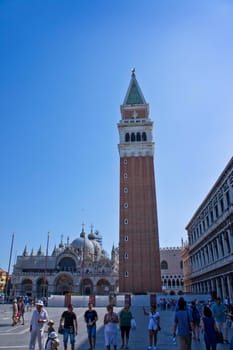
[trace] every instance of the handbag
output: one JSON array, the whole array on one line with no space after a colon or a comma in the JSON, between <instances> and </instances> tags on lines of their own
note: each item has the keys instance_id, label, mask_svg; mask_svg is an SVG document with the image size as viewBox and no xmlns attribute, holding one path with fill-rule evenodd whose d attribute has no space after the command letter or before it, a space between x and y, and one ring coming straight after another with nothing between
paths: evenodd
<instances>
[{"instance_id":1,"label":"handbag","mask_svg":"<svg viewBox=\"0 0 233 350\"><path fill-rule=\"evenodd\" d=\"M64 333L64 329L63 326L59 326L58 330L58 334L63 334Z\"/></svg>"},{"instance_id":2,"label":"handbag","mask_svg":"<svg viewBox=\"0 0 233 350\"><path fill-rule=\"evenodd\" d=\"M131 321L131 329L134 330L136 329L136 322L135 318L132 318Z\"/></svg>"},{"instance_id":3,"label":"handbag","mask_svg":"<svg viewBox=\"0 0 233 350\"><path fill-rule=\"evenodd\" d=\"M224 343L223 339L223 335L221 331L217 330L215 331L216 337L216 342L219 343L223 344Z\"/></svg>"}]
</instances>

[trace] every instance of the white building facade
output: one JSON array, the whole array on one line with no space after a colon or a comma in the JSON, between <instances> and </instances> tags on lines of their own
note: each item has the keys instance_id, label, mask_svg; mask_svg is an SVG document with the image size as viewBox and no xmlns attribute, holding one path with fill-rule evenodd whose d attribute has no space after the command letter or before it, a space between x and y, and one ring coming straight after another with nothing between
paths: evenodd
<instances>
[{"instance_id":1,"label":"white building facade","mask_svg":"<svg viewBox=\"0 0 233 350\"><path fill-rule=\"evenodd\" d=\"M181 256L182 247L167 247L165 248L160 248L160 262L161 274L162 290L167 294L179 294L183 293L183 262Z\"/></svg>"},{"instance_id":2,"label":"white building facade","mask_svg":"<svg viewBox=\"0 0 233 350\"><path fill-rule=\"evenodd\" d=\"M192 293L206 293L212 295L212 297L219 296L223 298L229 297L233 302L233 206L233 157L232 157L212 188L191 219L186 228L188 237L188 242L183 248L182 256L184 267L184 286L185 292Z\"/></svg>"}]
</instances>

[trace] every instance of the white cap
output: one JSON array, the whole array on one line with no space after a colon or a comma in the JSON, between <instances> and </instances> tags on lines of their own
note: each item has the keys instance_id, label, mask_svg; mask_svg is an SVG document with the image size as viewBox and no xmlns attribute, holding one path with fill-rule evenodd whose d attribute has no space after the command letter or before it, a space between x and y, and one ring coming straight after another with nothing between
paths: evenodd
<instances>
[{"instance_id":1,"label":"white cap","mask_svg":"<svg viewBox=\"0 0 233 350\"><path fill-rule=\"evenodd\" d=\"M43 306L44 304L42 300L39 300L34 304L37 305Z\"/></svg>"}]
</instances>

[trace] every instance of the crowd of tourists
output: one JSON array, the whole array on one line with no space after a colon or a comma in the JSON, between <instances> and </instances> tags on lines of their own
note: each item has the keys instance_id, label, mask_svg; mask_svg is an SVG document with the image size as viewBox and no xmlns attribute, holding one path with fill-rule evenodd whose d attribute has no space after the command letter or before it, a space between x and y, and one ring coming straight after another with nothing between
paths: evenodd
<instances>
[{"instance_id":1,"label":"crowd of tourists","mask_svg":"<svg viewBox=\"0 0 233 350\"><path fill-rule=\"evenodd\" d=\"M228 297L223 302L220 297L216 297L214 300L202 306L195 300L188 304L182 296L178 301L175 314L173 331L174 343L177 337L179 348L181 350L191 350L192 341L200 342L200 334L203 334L206 350L216 350L217 346L219 343L228 345L228 350L233 350L233 338L229 340L228 330L231 329L233 320L233 305L229 303Z\"/></svg>"},{"instance_id":2,"label":"crowd of tourists","mask_svg":"<svg viewBox=\"0 0 233 350\"><path fill-rule=\"evenodd\" d=\"M42 300L37 300L35 303L35 307L30 322L30 331L29 350L34 350L37 343L39 350L57 350L60 344L58 334L62 334L64 350L68 350L68 343L71 347L71 350L75 350L76 337L78 333L78 324L77 317L72 304L69 304L66 311L62 312L59 322L57 326L58 332L56 332L56 326L53 320L49 319L48 313ZM104 334L106 350L110 350L112 345L114 350L117 350L118 325L119 323L121 334L121 349L128 349L129 335L131 327L136 327L136 323L130 310L128 305L125 306L118 315L113 309L113 305L108 305L103 321L104 325ZM93 303L88 303L88 308L84 311L83 319L86 325L87 336L89 344L89 350L94 350L96 346L96 324L98 320L98 316L97 312L93 307ZM13 302L13 319L15 319L15 305L22 303L22 300L17 301L16 298Z\"/></svg>"},{"instance_id":3,"label":"crowd of tourists","mask_svg":"<svg viewBox=\"0 0 233 350\"><path fill-rule=\"evenodd\" d=\"M203 339L206 350L216 350L218 343L226 344L225 349L233 350L233 336L230 340L230 330L233 324L233 306L227 298L223 301L218 296L214 301L209 301L203 305L197 299L187 303L184 297L180 297L178 300L161 298L155 303L151 303L149 310L144 307L142 309L143 314L148 317L148 350L157 350L158 335L161 330L160 321L160 311L174 310L174 320L172 332L173 336L173 342L178 344L179 350L191 350L192 342L199 342ZM18 324L24 324L24 315L25 311L29 311L34 306L30 323L30 333L29 350L35 349L37 342L39 350L57 350L60 344L57 332L62 335L63 344L64 350L68 350L68 343L71 347L71 350L75 349L76 337L78 333L78 324L77 317L72 304L68 305L66 309L61 315L57 325L54 325L54 321L50 319L46 310L43 300L38 300L30 303L22 298L13 299L12 327ZM104 329L104 337L106 350L117 349L118 330L120 327L121 349L129 349L129 341L130 331L136 328L136 322L130 308L130 304L125 304L122 310L118 313L114 312L113 304L109 304L103 319ZM83 322L85 322L88 342L90 350L96 349L96 324L98 320L98 315L91 302L90 302L83 315Z\"/></svg>"}]
</instances>

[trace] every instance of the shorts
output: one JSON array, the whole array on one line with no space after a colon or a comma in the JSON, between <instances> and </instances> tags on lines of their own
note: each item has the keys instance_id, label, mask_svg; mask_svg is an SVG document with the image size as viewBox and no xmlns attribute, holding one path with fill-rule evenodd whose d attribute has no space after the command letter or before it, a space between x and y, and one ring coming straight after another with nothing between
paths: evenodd
<instances>
[{"instance_id":1,"label":"shorts","mask_svg":"<svg viewBox=\"0 0 233 350\"><path fill-rule=\"evenodd\" d=\"M64 345L67 345L68 344L68 340L70 337L70 344L75 344L75 333L70 333L70 329L68 328L64 328L63 331L63 341Z\"/></svg>"},{"instance_id":2,"label":"shorts","mask_svg":"<svg viewBox=\"0 0 233 350\"><path fill-rule=\"evenodd\" d=\"M158 329L157 324L158 323L153 321L155 320L150 319L149 321L148 330L155 331Z\"/></svg>"}]
</instances>

